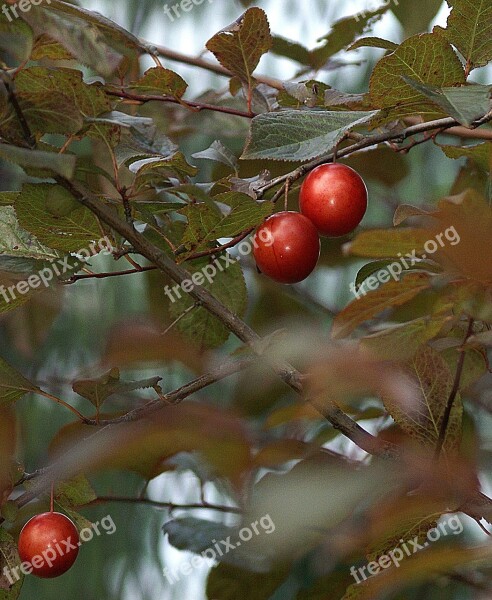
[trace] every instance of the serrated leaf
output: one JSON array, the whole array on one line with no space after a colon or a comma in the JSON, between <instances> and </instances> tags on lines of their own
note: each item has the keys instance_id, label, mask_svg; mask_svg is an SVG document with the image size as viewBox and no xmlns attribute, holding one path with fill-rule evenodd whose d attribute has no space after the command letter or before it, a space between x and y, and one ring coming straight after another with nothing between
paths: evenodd
<instances>
[{"instance_id":1,"label":"serrated leaf","mask_svg":"<svg viewBox=\"0 0 492 600\"><path fill-rule=\"evenodd\" d=\"M359 39L348 47L347 50L350 51L365 47L370 47L383 49L393 51L398 48L398 44L395 43L388 40L377 37L366 37Z\"/></svg>"},{"instance_id":2,"label":"serrated leaf","mask_svg":"<svg viewBox=\"0 0 492 600\"><path fill-rule=\"evenodd\" d=\"M160 67L153 67L145 72L144 76L139 80L131 85L131 88L143 92L155 92L176 98L181 98L184 94L188 86L186 82L176 73L171 70Z\"/></svg>"},{"instance_id":3,"label":"serrated leaf","mask_svg":"<svg viewBox=\"0 0 492 600\"><path fill-rule=\"evenodd\" d=\"M21 63L28 59L31 53L33 42L33 33L28 24L21 19L15 19L10 22L2 15L0 22L0 47Z\"/></svg>"},{"instance_id":4,"label":"serrated leaf","mask_svg":"<svg viewBox=\"0 0 492 600\"><path fill-rule=\"evenodd\" d=\"M18 554L17 545L13 537L2 528L0 528L0 600L16 600L19 596L25 575L17 569L22 564ZM18 573L19 577L18 579L14 576L14 572ZM9 573L9 577L6 576L5 569ZM9 578L15 582L13 586Z\"/></svg>"},{"instance_id":5,"label":"serrated leaf","mask_svg":"<svg viewBox=\"0 0 492 600\"><path fill-rule=\"evenodd\" d=\"M74 155L62 154L55 154L36 150L32 150L15 146L0 143L0 157L3 159L23 167L40 169L49 173L54 173L62 176L68 179L72 179L75 170L76 162L76 158Z\"/></svg>"},{"instance_id":6,"label":"serrated leaf","mask_svg":"<svg viewBox=\"0 0 492 600\"><path fill-rule=\"evenodd\" d=\"M132 51L143 52L143 44L132 34L100 14L59 0L52 0L49 4L39 5L38 10L24 13L24 17L38 34L45 34L58 42L75 58L83 64L92 68L98 73L105 77L109 77L120 65L124 55L128 55Z\"/></svg>"},{"instance_id":7,"label":"serrated leaf","mask_svg":"<svg viewBox=\"0 0 492 600\"><path fill-rule=\"evenodd\" d=\"M449 116L453 118L466 127L471 127L475 121L487 114L492 108L491 94L492 90L492 86L474 85L462 87L440 88L428 84L423 85L409 77L404 76L404 80L419 92L426 96Z\"/></svg>"},{"instance_id":8,"label":"serrated leaf","mask_svg":"<svg viewBox=\"0 0 492 600\"><path fill-rule=\"evenodd\" d=\"M492 282L492 250L490 242L492 238L492 208L481 194L473 190L467 190L462 194L444 199L439 202L437 211L433 213L426 231L429 239L437 239L440 234L444 246L437 251L433 258L440 263L447 272L476 281L486 283Z\"/></svg>"},{"instance_id":9,"label":"serrated leaf","mask_svg":"<svg viewBox=\"0 0 492 600\"><path fill-rule=\"evenodd\" d=\"M351 302L348 306L337 315L333 323L332 332L332 337L336 339L346 337L360 325L376 316L387 309L405 304L430 287L431 283L428 275L422 274L409 274L400 281L391 281Z\"/></svg>"},{"instance_id":10,"label":"serrated leaf","mask_svg":"<svg viewBox=\"0 0 492 600\"><path fill-rule=\"evenodd\" d=\"M97 497L88 480L82 473L69 480L56 483L55 492L55 500L64 509L69 508L73 509L88 504L96 499Z\"/></svg>"},{"instance_id":11,"label":"serrated leaf","mask_svg":"<svg viewBox=\"0 0 492 600\"><path fill-rule=\"evenodd\" d=\"M204 159L219 162L235 170L236 172L238 163L236 156L219 140L215 140L208 149L195 153L191 156L194 158Z\"/></svg>"},{"instance_id":12,"label":"serrated leaf","mask_svg":"<svg viewBox=\"0 0 492 600\"><path fill-rule=\"evenodd\" d=\"M58 42L47 35L44 34L37 37L34 44L31 55L31 60L35 61L39 61L43 59L56 60L73 60L73 56Z\"/></svg>"},{"instance_id":13,"label":"serrated leaf","mask_svg":"<svg viewBox=\"0 0 492 600\"><path fill-rule=\"evenodd\" d=\"M492 144L486 142L484 143L464 147L460 146L439 146L448 158L457 159L465 157L477 164L479 168L488 174L490 173L492 162Z\"/></svg>"},{"instance_id":14,"label":"serrated leaf","mask_svg":"<svg viewBox=\"0 0 492 600\"><path fill-rule=\"evenodd\" d=\"M374 10L368 10L353 16L346 17L334 23L330 32L325 36L317 40L325 42L322 47L312 51L312 66L317 70L323 67L329 58L340 51L345 49L353 42L355 38L363 34L375 24L390 8L391 8L390 3Z\"/></svg>"},{"instance_id":15,"label":"serrated leaf","mask_svg":"<svg viewBox=\"0 0 492 600\"><path fill-rule=\"evenodd\" d=\"M87 399L99 410L105 400L115 394L123 394L128 392L148 388L159 389L158 385L162 378L156 377L138 381L121 381L119 369L114 368L96 379L80 380L74 382L72 388L74 392Z\"/></svg>"},{"instance_id":16,"label":"serrated leaf","mask_svg":"<svg viewBox=\"0 0 492 600\"><path fill-rule=\"evenodd\" d=\"M0 358L0 405L7 405L15 402L27 393L36 392L40 389L22 376L17 370L10 366L7 362Z\"/></svg>"},{"instance_id":17,"label":"serrated leaf","mask_svg":"<svg viewBox=\"0 0 492 600\"><path fill-rule=\"evenodd\" d=\"M167 158L155 157L139 160L130 164L130 171L136 174L134 185L135 191L140 191L148 187L161 187L166 180L173 177L183 181L189 177L193 177L198 173L198 169L188 163L184 155L180 152L178 152Z\"/></svg>"},{"instance_id":18,"label":"serrated leaf","mask_svg":"<svg viewBox=\"0 0 492 600\"><path fill-rule=\"evenodd\" d=\"M207 205L189 205L181 211L188 219L188 226L182 240L182 244L188 247L192 253L206 249L210 243L221 238L231 238L263 222L266 217L272 214L273 206L270 202L257 203L247 195L237 192L226 192L213 197L214 202L226 205L227 210L222 212Z\"/></svg>"},{"instance_id":19,"label":"serrated leaf","mask_svg":"<svg viewBox=\"0 0 492 600\"><path fill-rule=\"evenodd\" d=\"M193 345L201 349L217 347L226 342L230 334L229 330L204 308L197 307L190 311L195 301L188 295L181 291L181 297L169 306L171 317L175 319L181 316L186 310L190 310L179 322L177 328L193 342ZM215 277L210 277L212 283L206 279L202 286L210 291L221 302L240 317L244 315L247 303L247 291L243 273L240 265L236 260L225 270L225 263L222 256L217 259L218 263L224 270L222 272L219 267L215 266ZM187 266L190 274L198 272L208 267L209 273L211 273L212 265L208 260L201 260Z\"/></svg>"},{"instance_id":20,"label":"serrated leaf","mask_svg":"<svg viewBox=\"0 0 492 600\"><path fill-rule=\"evenodd\" d=\"M0 255L18 258L25 258L41 260L50 260L58 257L58 253L40 243L35 236L21 228L18 221L15 210L12 206L4 206L0 208ZM15 201L19 198L19 193L11 193L11 199Z\"/></svg>"},{"instance_id":21,"label":"serrated leaf","mask_svg":"<svg viewBox=\"0 0 492 600\"><path fill-rule=\"evenodd\" d=\"M281 112L259 115L253 119L250 134L247 145L241 158L246 159L267 159L289 161L306 161L330 152L346 133L357 127L366 123L377 114L377 111L365 112L354 111L350 112L336 111L315 111L311 110L301 111L287 110Z\"/></svg>"},{"instance_id":22,"label":"serrated leaf","mask_svg":"<svg viewBox=\"0 0 492 600\"><path fill-rule=\"evenodd\" d=\"M457 55L447 41L439 35L433 34L420 34L406 40L391 54L382 58L377 64L372 74L370 82L370 96L373 106L383 109L387 109L387 120L418 113L427 118L443 115L443 111L430 102L427 97L418 92L410 85L404 81L403 77L407 76L421 84L429 84L441 88L465 84L463 67Z\"/></svg>"},{"instance_id":23,"label":"serrated leaf","mask_svg":"<svg viewBox=\"0 0 492 600\"><path fill-rule=\"evenodd\" d=\"M420 398L418 406L405 406L383 397L383 401L388 411L399 426L411 436L415 438L424 446L430 449L436 449L440 433L440 429L450 394L453 387L454 377L445 360L434 350L428 344L420 349L408 366L407 371L411 376L414 383L416 397ZM444 445L445 450L455 450L459 447L461 439L462 405L460 397L455 400L451 413Z\"/></svg>"},{"instance_id":24,"label":"serrated leaf","mask_svg":"<svg viewBox=\"0 0 492 600\"><path fill-rule=\"evenodd\" d=\"M235 22L229 27L213 36L206 44L207 49L213 53L221 64L252 89L254 85L253 73L257 66L263 54L269 51L272 45L270 30L266 14L262 9L254 7L248 10Z\"/></svg>"},{"instance_id":25,"label":"serrated leaf","mask_svg":"<svg viewBox=\"0 0 492 600\"><path fill-rule=\"evenodd\" d=\"M385 329L379 332L362 338L361 345L372 352L378 359L385 360L409 360L414 356L420 347L437 336L449 318L448 316L441 316L439 317L423 317L403 324L399 324Z\"/></svg>"},{"instance_id":26,"label":"serrated leaf","mask_svg":"<svg viewBox=\"0 0 492 600\"><path fill-rule=\"evenodd\" d=\"M372 276L382 271L388 272L388 267L394 263L390 258L385 260L375 261L367 264L362 267L357 274L355 282L355 285L357 289L365 284L363 283ZM410 267L407 271L424 271L432 273L436 273L441 270L439 265L421 260Z\"/></svg>"},{"instance_id":27,"label":"serrated leaf","mask_svg":"<svg viewBox=\"0 0 492 600\"><path fill-rule=\"evenodd\" d=\"M372 230L362 232L351 242L347 243L344 247L344 253L349 255L373 258L395 258L401 254L404 258L407 253L411 253L415 250L417 256L423 254L425 242L429 240L429 234L422 229L410 228L402 228L400 229L394 229Z\"/></svg>"},{"instance_id":28,"label":"serrated leaf","mask_svg":"<svg viewBox=\"0 0 492 600\"><path fill-rule=\"evenodd\" d=\"M447 22L447 29L437 26L433 29L442 35L452 44L456 47L465 59L470 69L486 65L492 58L492 39L490 32L492 25L492 3L488 0L446 0L452 10Z\"/></svg>"},{"instance_id":29,"label":"serrated leaf","mask_svg":"<svg viewBox=\"0 0 492 600\"><path fill-rule=\"evenodd\" d=\"M99 83L90 85L84 82L82 72L78 70L59 67L55 69L36 66L21 70L16 79L16 88L19 93L57 95L61 92L72 100L73 104L77 107L84 117L95 117L110 110L111 104Z\"/></svg>"},{"instance_id":30,"label":"serrated leaf","mask_svg":"<svg viewBox=\"0 0 492 600\"><path fill-rule=\"evenodd\" d=\"M65 192L58 185L44 184L25 184L16 203L16 212L20 225L38 238L40 242L56 250L67 252L76 252L81 249L85 249L92 242L100 239L101 233L97 221L92 213L84 207L78 206L67 215L57 214L54 208L59 194Z\"/></svg>"},{"instance_id":31,"label":"serrated leaf","mask_svg":"<svg viewBox=\"0 0 492 600\"><path fill-rule=\"evenodd\" d=\"M33 134L56 133L66 135L77 133L84 125L83 117L72 99L59 89L56 95L51 92L34 92L24 91L17 94L19 105ZM9 105L0 118L0 130L5 140L21 145L24 141L19 123L15 114Z\"/></svg>"}]
</instances>

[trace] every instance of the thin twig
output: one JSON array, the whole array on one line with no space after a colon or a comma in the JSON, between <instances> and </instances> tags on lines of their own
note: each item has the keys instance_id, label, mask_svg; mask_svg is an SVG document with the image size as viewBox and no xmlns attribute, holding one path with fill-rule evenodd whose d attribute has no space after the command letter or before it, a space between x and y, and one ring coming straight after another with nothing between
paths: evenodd
<instances>
[{"instance_id":1,"label":"thin twig","mask_svg":"<svg viewBox=\"0 0 492 600\"><path fill-rule=\"evenodd\" d=\"M147 505L163 509L168 509L172 511L179 510L210 510L227 513L242 514L242 510L236 507L204 503L177 504L170 502L160 502L146 498L117 496L100 496L84 507L98 505L104 503L118 503L141 504Z\"/></svg>"},{"instance_id":2,"label":"thin twig","mask_svg":"<svg viewBox=\"0 0 492 600\"><path fill-rule=\"evenodd\" d=\"M112 96L126 99L138 102L143 104L154 101L170 103L178 105L197 111L207 110L251 119L256 116L254 112L247 112L229 107L191 101L176 98L172 96L158 95L143 95L127 92L123 90L118 91L106 90L106 94Z\"/></svg>"},{"instance_id":3,"label":"thin twig","mask_svg":"<svg viewBox=\"0 0 492 600\"><path fill-rule=\"evenodd\" d=\"M442 422L441 423L438 440L435 452L435 459L438 460L440 456L445 440L448 427L453 406L459 390L464 366L465 356L465 346L467 341L472 334L473 331L474 319L470 317L469 321L467 331L461 347L455 376L453 386L448 399Z\"/></svg>"}]
</instances>

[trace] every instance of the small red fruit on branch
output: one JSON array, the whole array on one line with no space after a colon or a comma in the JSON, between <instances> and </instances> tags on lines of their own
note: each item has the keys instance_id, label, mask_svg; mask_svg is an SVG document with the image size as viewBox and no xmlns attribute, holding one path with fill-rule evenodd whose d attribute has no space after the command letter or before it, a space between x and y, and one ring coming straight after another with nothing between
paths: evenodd
<instances>
[{"instance_id":1,"label":"small red fruit on branch","mask_svg":"<svg viewBox=\"0 0 492 600\"><path fill-rule=\"evenodd\" d=\"M309 173L301 186L299 204L301 213L311 220L321 235L333 237L346 235L355 229L361 221L366 211L368 197L366 185L363 180L357 172L344 164L335 163L321 165Z\"/></svg>"},{"instance_id":2,"label":"small red fruit on branch","mask_svg":"<svg viewBox=\"0 0 492 600\"><path fill-rule=\"evenodd\" d=\"M285 211L274 214L268 218L257 230L254 237L254 255L257 265L261 272L278 282L290 284L299 282L306 278L315 268L320 254L320 240L316 229L309 219L297 212Z\"/></svg>"},{"instance_id":3,"label":"small red fruit on branch","mask_svg":"<svg viewBox=\"0 0 492 600\"><path fill-rule=\"evenodd\" d=\"M30 564L32 568L32 574L42 578L53 578L61 575L70 569L77 557L80 544L78 530L72 521L63 514L55 512L46 512L38 515L30 519L23 528L19 536L18 549L21 560Z\"/></svg>"}]
</instances>

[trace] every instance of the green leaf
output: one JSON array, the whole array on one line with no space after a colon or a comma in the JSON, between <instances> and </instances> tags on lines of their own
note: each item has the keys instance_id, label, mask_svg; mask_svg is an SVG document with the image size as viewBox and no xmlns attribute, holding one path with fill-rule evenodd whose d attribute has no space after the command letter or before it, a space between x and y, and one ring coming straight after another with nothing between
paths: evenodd
<instances>
[{"instance_id":1,"label":"green leaf","mask_svg":"<svg viewBox=\"0 0 492 600\"><path fill-rule=\"evenodd\" d=\"M38 37L35 41L31 56L31 60L35 61L39 61L43 59L56 60L73 60L73 56L58 42L48 36L43 34Z\"/></svg>"},{"instance_id":2,"label":"green leaf","mask_svg":"<svg viewBox=\"0 0 492 600\"><path fill-rule=\"evenodd\" d=\"M231 238L263 222L267 216L272 215L273 205L268 202L257 203L247 195L237 192L227 192L214 197L213 200L226 206L227 210L224 214L219 209L214 210L210 205L189 205L180 211L188 218L188 225L181 243L189 248L192 253L206 249L210 243L221 238Z\"/></svg>"},{"instance_id":3,"label":"green leaf","mask_svg":"<svg viewBox=\"0 0 492 600\"><path fill-rule=\"evenodd\" d=\"M27 258L41 260L50 260L58 257L58 253L40 243L35 236L21 228L14 209L12 206L4 206L0 208L0 256L6 256L18 258ZM13 193L11 198L17 200L20 194L18 193Z\"/></svg>"},{"instance_id":4,"label":"green leaf","mask_svg":"<svg viewBox=\"0 0 492 600\"><path fill-rule=\"evenodd\" d=\"M156 92L166 96L171 96L175 98L181 98L184 94L188 86L186 82L176 73L171 70L160 67L155 67L146 71L143 77L138 81L132 84L130 88L143 92Z\"/></svg>"},{"instance_id":5,"label":"green leaf","mask_svg":"<svg viewBox=\"0 0 492 600\"><path fill-rule=\"evenodd\" d=\"M2 528L0 528L0 600L15 600L19 597L25 575L19 570L15 571L20 575L18 581L12 571L21 565L21 563L14 538ZM3 569L7 569L11 577L15 582L13 586L6 575Z\"/></svg>"},{"instance_id":6,"label":"green leaf","mask_svg":"<svg viewBox=\"0 0 492 600\"><path fill-rule=\"evenodd\" d=\"M77 133L82 128L84 123L82 115L71 97L58 90L56 94L49 92L18 91L17 99L31 131L35 134L56 133L66 135ZM9 104L0 116L0 130L5 140L21 145L24 141L23 133L17 118Z\"/></svg>"},{"instance_id":7,"label":"green leaf","mask_svg":"<svg viewBox=\"0 0 492 600\"><path fill-rule=\"evenodd\" d=\"M486 142L484 143L464 147L460 146L439 146L448 158L457 159L465 157L471 160L482 170L487 173L490 173L492 162L492 144Z\"/></svg>"},{"instance_id":8,"label":"green leaf","mask_svg":"<svg viewBox=\"0 0 492 600\"><path fill-rule=\"evenodd\" d=\"M427 0L423 3L420 3L416 11L414 0L398 0L398 2L392 2L391 10L400 22L404 30L406 38L424 31L428 31L430 23L437 14L443 3L442 0Z\"/></svg>"},{"instance_id":9,"label":"green leaf","mask_svg":"<svg viewBox=\"0 0 492 600\"><path fill-rule=\"evenodd\" d=\"M386 259L368 263L361 268L357 274L355 282L356 287L362 286L367 279L381 271L388 271L388 267L393 264L394 261L390 259ZM439 265L433 263L422 261L420 261L407 270L409 271L425 271L435 273L440 271Z\"/></svg>"},{"instance_id":10,"label":"green leaf","mask_svg":"<svg viewBox=\"0 0 492 600\"><path fill-rule=\"evenodd\" d=\"M248 10L235 22L229 27L216 34L206 44L207 49L213 53L221 64L252 89L254 85L253 73L257 66L263 54L269 51L272 45L272 41L267 16L262 9L254 7Z\"/></svg>"},{"instance_id":11,"label":"green leaf","mask_svg":"<svg viewBox=\"0 0 492 600\"><path fill-rule=\"evenodd\" d=\"M70 97L73 103L85 117L95 117L110 110L111 104L99 83L90 85L84 82L82 72L78 70L59 67L55 69L36 66L21 70L16 79L16 88L19 93L57 95L61 92L66 96Z\"/></svg>"},{"instance_id":12,"label":"green leaf","mask_svg":"<svg viewBox=\"0 0 492 600\"><path fill-rule=\"evenodd\" d=\"M402 228L398 229L393 229L371 230L362 232L351 242L347 243L344 247L344 252L349 255L373 258L395 258L402 255L404 259L406 253L411 253L415 250L417 255L422 255L424 252L424 245L429 240L429 235L425 230L413 228Z\"/></svg>"},{"instance_id":13,"label":"green leaf","mask_svg":"<svg viewBox=\"0 0 492 600\"><path fill-rule=\"evenodd\" d=\"M419 92L426 96L449 116L453 118L464 126L469 127L478 119L489 113L492 107L491 94L492 90L491 86L474 85L462 87L440 88L428 84L424 86L408 77L404 77L404 80Z\"/></svg>"},{"instance_id":14,"label":"green leaf","mask_svg":"<svg viewBox=\"0 0 492 600\"><path fill-rule=\"evenodd\" d=\"M429 288L431 284L429 277L424 274L409 274L400 281L391 281L382 285L374 291L370 291L353 301L337 315L333 323L332 332L332 337L337 339L346 337L360 325L365 322L372 319L388 308L404 305L423 291Z\"/></svg>"},{"instance_id":15,"label":"green leaf","mask_svg":"<svg viewBox=\"0 0 492 600\"><path fill-rule=\"evenodd\" d=\"M69 53L83 64L92 68L98 73L105 77L111 76L120 65L124 55L128 56L133 52L141 53L144 49L144 44L129 32L101 14L60 0L53 0L48 4L41 4L37 10L24 13L24 17L38 34L46 34L65 48Z\"/></svg>"},{"instance_id":16,"label":"green leaf","mask_svg":"<svg viewBox=\"0 0 492 600\"><path fill-rule=\"evenodd\" d=\"M75 170L76 162L76 158L74 155L62 154L58 154L28 149L0 143L0 157L19 166L40 169L49 173L54 173L62 176L68 179L72 179Z\"/></svg>"},{"instance_id":17,"label":"green leaf","mask_svg":"<svg viewBox=\"0 0 492 600\"><path fill-rule=\"evenodd\" d=\"M199 170L188 163L184 155L180 152L177 152L168 158L154 157L140 160L131 164L130 169L136 176L134 183L134 190L139 191L149 187L162 187L163 183L173 177L182 181L197 174Z\"/></svg>"},{"instance_id":18,"label":"green leaf","mask_svg":"<svg viewBox=\"0 0 492 600\"><path fill-rule=\"evenodd\" d=\"M27 393L39 391L39 388L25 378L5 361L0 358L0 405L12 404Z\"/></svg>"},{"instance_id":19,"label":"green leaf","mask_svg":"<svg viewBox=\"0 0 492 600\"><path fill-rule=\"evenodd\" d=\"M379 360L409 360L414 356L420 347L437 336L449 319L448 315L437 317L423 317L403 324L399 324L385 329L379 332L362 338L361 345L371 351Z\"/></svg>"},{"instance_id":20,"label":"green leaf","mask_svg":"<svg viewBox=\"0 0 492 600\"><path fill-rule=\"evenodd\" d=\"M492 26L492 5L490 0L446 0L452 10L448 20L446 29L436 26L434 30L442 35L459 50L471 69L484 66L492 59L492 37L490 33Z\"/></svg>"},{"instance_id":21,"label":"green leaf","mask_svg":"<svg viewBox=\"0 0 492 600\"><path fill-rule=\"evenodd\" d=\"M31 53L33 42L33 32L27 23L20 19L16 19L11 22L2 14L0 21L0 48L6 51L21 63L28 59Z\"/></svg>"},{"instance_id":22,"label":"green leaf","mask_svg":"<svg viewBox=\"0 0 492 600\"><path fill-rule=\"evenodd\" d=\"M55 489L55 500L64 508L76 508L88 504L96 499L97 497L88 480L82 473L69 480L58 482Z\"/></svg>"},{"instance_id":23,"label":"green leaf","mask_svg":"<svg viewBox=\"0 0 492 600\"><path fill-rule=\"evenodd\" d=\"M410 38L405 41L390 55L383 57L377 64L370 79L370 97L373 105L383 109L387 109L386 120L418 113L426 117L442 116L443 112L430 102L427 97L418 92L402 78L406 76L421 84L429 84L441 88L449 87L457 85L464 85L465 79L463 67L457 55L447 41L437 34L421 34Z\"/></svg>"},{"instance_id":24,"label":"green leaf","mask_svg":"<svg viewBox=\"0 0 492 600\"><path fill-rule=\"evenodd\" d=\"M312 52L312 66L317 70L321 69L330 57L345 49L353 42L355 38L363 34L371 28L390 8L390 2L385 5L375 10L366 11L353 16L346 17L334 23L330 32L326 35L318 40L324 42L323 46L313 51Z\"/></svg>"},{"instance_id":25,"label":"green leaf","mask_svg":"<svg viewBox=\"0 0 492 600\"><path fill-rule=\"evenodd\" d=\"M241 158L246 159L267 159L287 161L306 161L331 151L347 132L368 122L377 112L362 112L322 111L308 110L304 111L286 110L282 112L262 114L253 119L250 134L247 145Z\"/></svg>"},{"instance_id":26,"label":"green leaf","mask_svg":"<svg viewBox=\"0 0 492 600\"><path fill-rule=\"evenodd\" d=\"M148 388L161 391L159 385L160 377L155 377L138 381L121 381L119 369L114 368L96 379L80 380L74 382L72 388L74 392L87 399L99 410L105 400L115 394L123 394L132 391Z\"/></svg>"},{"instance_id":27,"label":"green leaf","mask_svg":"<svg viewBox=\"0 0 492 600\"><path fill-rule=\"evenodd\" d=\"M354 50L365 47L371 47L383 49L393 51L398 48L398 44L378 37L366 37L358 40L352 44L346 49L349 51Z\"/></svg>"},{"instance_id":28,"label":"green leaf","mask_svg":"<svg viewBox=\"0 0 492 600\"><path fill-rule=\"evenodd\" d=\"M435 449L439 438L441 424L453 385L454 377L445 360L434 350L427 345L422 347L406 368L413 381L415 396L420 399L418 406L409 406L402 403L397 405L393 399L383 397L383 401L388 411L396 422L403 430L416 439L424 446L431 449ZM455 450L459 448L461 437L461 426L463 409L461 400L458 396L455 401L451 414L444 446L444 450Z\"/></svg>"},{"instance_id":29,"label":"green leaf","mask_svg":"<svg viewBox=\"0 0 492 600\"><path fill-rule=\"evenodd\" d=\"M219 140L215 140L209 148L200 152L196 152L191 156L194 158L204 159L219 162L231 168L237 172L238 161L235 155Z\"/></svg>"},{"instance_id":30,"label":"green leaf","mask_svg":"<svg viewBox=\"0 0 492 600\"><path fill-rule=\"evenodd\" d=\"M68 192L56 185L44 184L25 184L16 203L16 211L20 225L38 238L40 242L56 250L67 252L76 252L87 247L92 242L101 238L101 233L97 221L91 212L84 207L78 205ZM73 201L73 210L66 214L66 209L60 211L60 198L66 198L68 202Z\"/></svg>"},{"instance_id":31,"label":"green leaf","mask_svg":"<svg viewBox=\"0 0 492 600\"><path fill-rule=\"evenodd\" d=\"M287 39L281 36L275 35L272 38L272 45L271 52L276 55L281 56L300 63L301 64L307 66L311 66L312 59L310 51L299 43Z\"/></svg>"},{"instance_id":32,"label":"green leaf","mask_svg":"<svg viewBox=\"0 0 492 600\"><path fill-rule=\"evenodd\" d=\"M202 286L207 289L221 302L240 317L244 315L247 303L247 291L243 273L240 265L236 260L226 270L224 256L222 254L215 263L205 259L198 261L194 261L192 265L188 265L188 271L192 274L201 271L209 274L210 280L205 280ZM187 314L181 318L177 325L178 329L182 332L199 348L217 347L226 342L230 334L229 330L204 308L200 307L191 308L194 304L194 300L182 290L178 290L181 297L170 305L171 318L176 319L189 310Z\"/></svg>"}]
</instances>

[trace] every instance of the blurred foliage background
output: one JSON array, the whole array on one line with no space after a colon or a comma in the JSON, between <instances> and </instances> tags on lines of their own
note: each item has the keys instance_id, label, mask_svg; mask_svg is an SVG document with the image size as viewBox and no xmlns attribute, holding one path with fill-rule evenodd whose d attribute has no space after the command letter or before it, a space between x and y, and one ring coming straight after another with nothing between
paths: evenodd
<instances>
[{"instance_id":1,"label":"blurred foliage background","mask_svg":"<svg viewBox=\"0 0 492 600\"><path fill-rule=\"evenodd\" d=\"M87 410L87 401L75 398L69 383L76 377L90 377L104 350L110 331L118 324L154 320L168 322L162 291L163 282L158 274L143 274L130 277L76 283L56 295L50 294L0 318L1 355L33 381L42 382L45 388ZM86 508L83 513L94 521L110 513L118 527L114 536L102 535L86 546L73 570L60 580L40 581L28 576L20 600L63 598L103 600L202 600L206 572L198 570L175 586L169 586L162 574L163 565L175 565L185 557L167 544L160 530L167 514L146 506L115 504ZM309 281L288 291L258 278L248 277L250 292L249 321L260 330L272 329L287 318L315 322L328 330L332 311L344 306L350 298L349 284L362 263L341 256L341 241L323 241L322 266ZM428 204L447 193L462 163L449 161L430 143L415 148L407 157L398 157L388 151L386 160L357 158L350 161L369 182L371 204L365 226L389 226L397 203ZM251 2L235 0L216 0L204 3L171 22L163 12L163 0L82 0L83 7L101 12L141 37L191 55L199 55L210 36L238 17ZM254 4L266 10L274 32L311 48L336 19L368 8L365 0L258 0ZM70 415L43 398L27 396L18 403L25 468L29 472L42 466L50 440L63 423L70 421ZM281 404L289 393L279 384L257 392L240 375L235 381L217 385L203 394L211 404L232 405L254 418L275 404ZM407 22L405 31L394 14L387 14L375 27L374 34L399 42L415 32L429 29L434 22L445 23L447 8L437 1L403 3L396 11ZM368 49L338 57L340 61L355 64L319 73L317 78L339 89L355 93L368 89L368 76L381 51ZM188 156L209 146L221 124L214 115L186 115L172 111L177 119L166 125ZM162 475L149 487L149 497L180 502L199 501L199 482L190 471ZM115 474L96 479L95 487L99 494L137 496L145 483L136 476ZM205 71L165 61L164 65L177 70L190 84L190 96L225 87L225 81ZM293 62L270 55L263 60L257 72L284 79L297 78L297 66ZM189 379L190 373L175 363L148 372L163 377L164 389L172 389ZM18 189L20 175L0 162L0 184L3 189ZM241 122L236 129L220 133L230 137L230 149L241 150L246 126ZM242 174L256 174L261 168L270 167L274 173L278 166L245 163ZM220 492L210 486L205 490L208 501L220 501ZM112 259L97 258L98 268L113 269ZM474 79L486 81L487 73L478 69ZM464 600L468 593L458 587L456 599ZM208 165L200 164L206 181ZM202 516L218 519L217 512Z\"/></svg>"}]
</instances>

